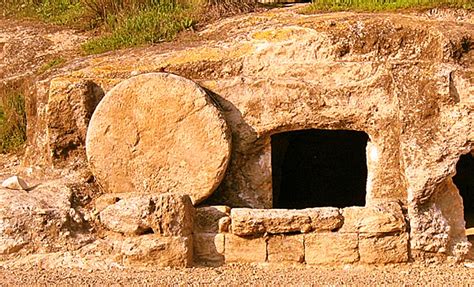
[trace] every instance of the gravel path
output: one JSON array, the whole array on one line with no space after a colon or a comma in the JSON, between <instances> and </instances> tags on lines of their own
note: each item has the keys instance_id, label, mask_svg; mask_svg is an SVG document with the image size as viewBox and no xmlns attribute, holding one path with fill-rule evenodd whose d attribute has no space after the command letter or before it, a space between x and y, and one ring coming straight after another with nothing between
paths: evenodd
<instances>
[{"instance_id":1,"label":"gravel path","mask_svg":"<svg viewBox=\"0 0 474 287\"><path fill-rule=\"evenodd\" d=\"M277 286L285 285L296 286L325 285L366 285L427 286L463 286L474 285L474 268L467 268L462 265L422 266L408 265L374 267L364 266L324 267L265 265L231 265L215 268L164 269L148 270L133 270L85 271L64 269L60 270L10 270L0 269L0 285L127 285L189 285L218 286L227 285L234 286L238 285Z\"/></svg>"}]
</instances>

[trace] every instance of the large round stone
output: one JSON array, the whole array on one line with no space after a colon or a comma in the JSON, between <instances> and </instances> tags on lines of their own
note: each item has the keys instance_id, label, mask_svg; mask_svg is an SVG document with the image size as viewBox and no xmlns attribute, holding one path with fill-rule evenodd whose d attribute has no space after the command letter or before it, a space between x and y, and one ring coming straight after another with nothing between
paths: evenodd
<instances>
[{"instance_id":1,"label":"large round stone","mask_svg":"<svg viewBox=\"0 0 474 287\"><path fill-rule=\"evenodd\" d=\"M195 83L179 76L163 73L152 73L138 76L123 81L106 94L96 109L91 119L87 134L86 146L87 156L93 172L99 183L106 192L113 193L127 192L156 193L174 192L188 194L195 205L211 195L223 178L230 156L230 132L224 119L207 94Z\"/></svg>"}]
</instances>

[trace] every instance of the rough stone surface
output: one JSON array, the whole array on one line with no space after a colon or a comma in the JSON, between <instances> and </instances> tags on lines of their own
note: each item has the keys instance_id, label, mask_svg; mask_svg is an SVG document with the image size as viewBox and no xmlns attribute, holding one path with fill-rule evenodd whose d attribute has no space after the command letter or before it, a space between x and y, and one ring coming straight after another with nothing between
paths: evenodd
<instances>
[{"instance_id":1,"label":"rough stone surface","mask_svg":"<svg viewBox=\"0 0 474 287\"><path fill-rule=\"evenodd\" d=\"M225 235L216 233L194 233L193 237L194 249L194 260L199 263L207 265L220 265L224 263L225 259L224 255L225 239Z\"/></svg>"},{"instance_id":2,"label":"rough stone surface","mask_svg":"<svg viewBox=\"0 0 474 287\"><path fill-rule=\"evenodd\" d=\"M225 263L237 262L242 263L265 262L267 255L267 250L266 243L265 239L261 237L253 238L240 237L232 234L225 234Z\"/></svg>"},{"instance_id":3,"label":"rough stone surface","mask_svg":"<svg viewBox=\"0 0 474 287\"><path fill-rule=\"evenodd\" d=\"M235 208L231 210L232 233L243 236L248 235L253 235L266 233L275 234L291 233L296 232L306 233L312 231L331 231L340 227L343 222L343 218L338 208L312 208L300 210L272 209L255 209Z\"/></svg>"},{"instance_id":4,"label":"rough stone surface","mask_svg":"<svg viewBox=\"0 0 474 287\"><path fill-rule=\"evenodd\" d=\"M174 75L162 73L151 73L131 78L121 83L108 92L95 111L88 130L86 147L88 159L94 174L106 192L119 192L164 193L169 192L188 193L195 204L211 195L223 178L230 155L230 140L226 123L208 95L198 86L191 81Z\"/></svg>"},{"instance_id":5,"label":"rough stone surface","mask_svg":"<svg viewBox=\"0 0 474 287\"><path fill-rule=\"evenodd\" d=\"M164 236L180 236L185 237L191 235L193 231L193 227L194 209L190 200L189 196L179 194L168 193L159 195L145 195L135 194L135 196L127 194L128 198L120 199L117 203L107 206L100 214L100 220L108 229L117 232L127 234L134 234L138 235L152 231L156 234Z\"/></svg>"},{"instance_id":6,"label":"rough stone surface","mask_svg":"<svg viewBox=\"0 0 474 287\"><path fill-rule=\"evenodd\" d=\"M74 157L84 163L85 153L85 144L88 125L94 111L97 105L104 95L103 90L95 83L89 80L78 81L69 81L66 79L56 79L51 82L50 89L50 96L48 99L47 122L49 147L54 167L61 167L69 160Z\"/></svg>"},{"instance_id":7,"label":"rough stone surface","mask_svg":"<svg viewBox=\"0 0 474 287\"><path fill-rule=\"evenodd\" d=\"M317 233L313 234L304 234L305 254L305 261L309 264L334 264L353 263L359 260L358 243L358 235L353 233Z\"/></svg>"},{"instance_id":8,"label":"rough stone surface","mask_svg":"<svg viewBox=\"0 0 474 287\"><path fill-rule=\"evenodd\" d=\"M122 258L124 265L132 266L143 265L141 266L160 267L189 267L193 264L192 255L193 251L192 238L182 237L164 237L150 234L136 237L125 238L121 240L117 240L113 243L115 249L119 251L118 253Z\"/></svg>"},{"instance_id":9,"label":"rough stone surface","mask_svg":"<svg viewBox=\"0 0 474 287\"><path fill-rule=\"evenodd\" d=\"M12 190L27 190L28 188L28 186L26 182L21 178L17 176L12 176L3 181L1 186L4 188L6 188Z\"/></svg>"},{"instance_id":10,"label":"rough stone surface","mask_svg":"<svg viewBox=\"0 0 474 287\"><path fill-rule=\"evenodd\" d=\"M194 208L190 198L188 195L178 194L165 194L158 196L153 196L152 200L153 208L151 209L150 222L151 227L156 234L160 234L164 236L190 236L193 231Z\"/></svg>"},{"instance_id":11,"label":"rough stone surface","mask_svg":"<svg viewBox=\"0 0 474 287\"><path fill-rule=\"evenodd\" d=\"M268 257L268 262L279 263L291 262L298 263L304 263L304 235L279 235L273 236L268 239L268 245L267 249Z\"/></svg>"},{"instance_id":12,"label":"rough stone surface","mask_svg":"<svg viewBox=\"0 0 474 287\"><path fill-rule=\"evenodd\" d=\"M363 235L359 237L359 245L360 261L363 263L373 264L382 263L382 264L389 263L400 263L408 261L408 233L403 233L399 235L390 235L379 237L367 237Z\"/></svg>"},{"instance_id":13,"label":"rough stone surface","mask_svg":"<svg viewBox=\"0 0 474 287\"><path fill-rule=\"evenodd\" d=\"M380 234L396 232L402 232L406 230L405 216L404 215L401 206L398 202L392 202L391 201L378 203L367 207L352 207L344 208L343 211L344 223L339 232L355 233L353 232L368 233L380 233Z\"/></svg>"},{"instance_id":14,"label":"rough stone surface","mask_svg":"<svg viewBox=\"0 0 474 287\"><path fill-rule=\"evenodd\" d=\"M226 206L210 206L206 207L200 207L196 208L196 211L194 221L194 233L216 233L220 232L220 225L221 219L229 218L230 212L230 208ZM225 226L222 226L224 230Z\"/></svg>"},{"instance_id":15,"label":"rough stone surface","mask_svg":"<svg viewBox=\"0 0 474 287\"><path fill-rule=\"evenodd\" d=\"M116 203L109 206L100 213L100 221L110 230L126 234L134 234L138 235L142 234L151 228L148 220L152 210L152 201L150 196L141 196L132 198L120 200Z\"/></svg>"},{"instance_id":16,"label":"rough stone surface","mask_svg":"<svg viewBox=\"0 0 474 287\"><path fill-rule=\"evenodd\" d=\"M77 235L74 239L68 236L74 229L79 232L81 225L81 218L72 207L71 200L72 190L63 182L58 180L43 182L37 186L33 187L30 191L12 190L0 188L0 257L18 252L27 253L35 252L40 253L44 253L77 248L84 244L81 240L87 238Z\"/></svg>"}]
</instances>

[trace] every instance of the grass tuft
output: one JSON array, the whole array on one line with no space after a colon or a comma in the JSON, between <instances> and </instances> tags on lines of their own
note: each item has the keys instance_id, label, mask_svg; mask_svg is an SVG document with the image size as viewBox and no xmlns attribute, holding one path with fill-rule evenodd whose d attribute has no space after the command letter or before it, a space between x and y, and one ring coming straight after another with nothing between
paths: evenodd
<instances>
[{"instance_id":1,"label":"grass tuft","mask_svg":"<svg viewBox=\"0 0 474 287\"><path fill-rule=\"evenodd\" d=\"M0 153L12 152L20 148L24 143L26 139L26 124L25 101L25 96L27 89L24 83L16 83L12 84L0 84Z\"/></svg>"},{"instance_id":2,"label":"grass tuft","mask_svg":"<svg viewBox=\"0 0 474 287\"><path fill-rule=\"evenodd\" d=\"M304 12L308 13L322 11L386 11L402 9L412 9L410 8L419 9L442 8L455 8L474 9L474 0L313 0L313 2Z\"/></svg>"}]
</instances>

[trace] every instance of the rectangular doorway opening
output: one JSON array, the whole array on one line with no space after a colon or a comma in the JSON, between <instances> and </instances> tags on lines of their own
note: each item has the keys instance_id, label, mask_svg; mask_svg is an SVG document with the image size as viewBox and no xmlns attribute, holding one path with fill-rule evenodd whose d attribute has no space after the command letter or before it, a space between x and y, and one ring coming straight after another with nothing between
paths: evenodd
<instances>
[{"instance_id":1,"label":"rectangular doorway opening","mask_svg":"<svg viewBox=\"0 0 474 287\"><path fill-rule=\"evenodd\" d=\"M344 130L321 130L311 129L307 130L293 131L276 134L271 137L272 157L273 207L277 208L298 209L314 207L332 207L365 206L367 171L366 148L369 137L365 132Z\"/></svg>"}]
</instances>

